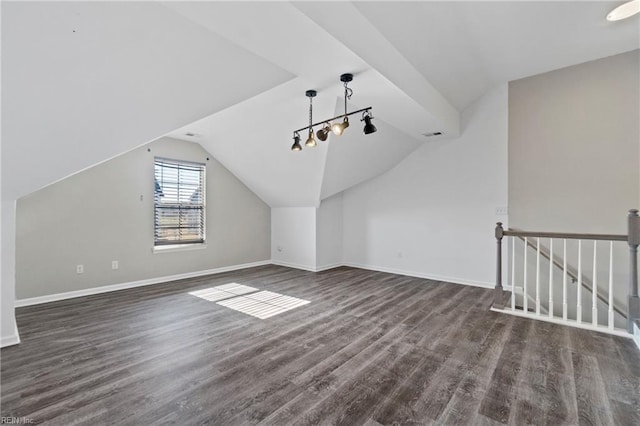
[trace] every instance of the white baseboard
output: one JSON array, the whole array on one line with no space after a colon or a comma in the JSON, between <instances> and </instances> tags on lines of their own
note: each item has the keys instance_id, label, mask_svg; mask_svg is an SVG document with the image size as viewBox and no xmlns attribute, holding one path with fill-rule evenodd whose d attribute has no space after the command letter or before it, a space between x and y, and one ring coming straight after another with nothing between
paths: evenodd
<instances>
[{"instance_id":1,"label":"white baseboard","mask_svg":"<svg viewBox=\"0 0 640 426\"><path fill-rule=\"evenodd\" d=\"M215 274L271 264L269 260L229 266L205 270L160 277L99 287L85 289L30 298L16 300L14 306L21 307L34 305L74 298L104 293L114 291L161 283L200 276Z\"/></svg>"},{"instance_id":2,"label":"white baseboard","mask_svg":"<svg viewBox=\"0 0 640 426\"><path fill-rule=\"evenodd\" d=\"M343 266L347 266L362 269L408 276L486 288L494 288L493 283L482 282L450 277L441 276L397 269L352 263L338 263L325 265L317 267L280 261L265 260L256 262L185 273L111 285L85 289L67 292L16 300L14 306L19 307L29 306L74 298L133 288L189 278L226 272L271 264L314 272L319 272ZM2 337L1 347L7 345L19 343L19 338L16 330L15 336Z\"/></svg>"},{"instance_id":3,"label":"white baseboard","mask_svg":"<svg viewBox=\"0 0 640 426\"><path fill-rule=\"evenodd\" d=\"M633 331L634 331L633 335L633 339L635 342L639 350L640 350L640 329L637 323L637 321L633 326Z\"/></svg>"},{"instance_id":4,"label":"white baseboard","mask_svg":"<svg viewBox=\"0 0 640 426\"><path fill-rule=\"evenodd\" d=\"M427 279L471 286L485 288L495 288L495 283L471 280L455 277L442 276L398 269L353 263L349 262L346 262L342 265L356 268L374 271L391 273L401 275Z\"/></svg>"},{"instance_id":5,"label":"white baseboard","mask_svg":"<svg viewBox=\"0 0 640 426\"><path fill-rule=\"evenodd\" d=\"M14 325L14 330L13 334L6 336L2 336L0 339L0 348L16 345L20 343L20 338L18 333L17 326Z\"/></svg>"},{"instance_id":6,"label":"white baseboard","mask_svg":"<svg viewBox=\"0 0 640 426\"><path fill-rule=\"evenodd\" d=\"M317 272L315 266L305 265L288 262L282 261L276 261L272 260L271 263L274 265L287 267L297 269L299 269L311 272Z\"/></svg>"}]
</instances>

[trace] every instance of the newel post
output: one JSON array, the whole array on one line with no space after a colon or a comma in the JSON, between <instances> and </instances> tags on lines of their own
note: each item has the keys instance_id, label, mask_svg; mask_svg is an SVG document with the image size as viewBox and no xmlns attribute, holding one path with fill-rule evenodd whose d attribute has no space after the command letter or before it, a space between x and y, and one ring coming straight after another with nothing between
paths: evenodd
<instances>
[{"instance_id":1,"label":"newel post","mask_svg":"<svg viewBox=\"0 0 640 426\"><path fill-rule=\"evenodd\" d=\"M501 222L497 222L495 230L495 236L497 243L496 273L496 283L494 293L494 300L493 307L499 309L504 309L504 296L502 282L502 239L504 235L504 230Z\"/></svg>"},{"instance_id":2,"label":"newel post","mask_svg":"<svg viewBox=\"0 0 640 426\"><path fill-rule=\"evenodd\" d=\"M640 244L640 217L636 208L629 211L628 220L628 241L630 253L630 271L629 278L628 301L628 329L629 333L633 333L633 325L636 320L640 319L640 300L638 294L638 247Z\"/></svg>"}]
</instances>

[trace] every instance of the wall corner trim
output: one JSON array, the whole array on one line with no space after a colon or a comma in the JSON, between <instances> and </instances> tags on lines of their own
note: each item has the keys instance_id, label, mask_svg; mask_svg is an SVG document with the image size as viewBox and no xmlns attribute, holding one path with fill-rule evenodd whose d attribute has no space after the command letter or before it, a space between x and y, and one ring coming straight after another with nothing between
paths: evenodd
<instances>
[{"instance_id":1,"label":"wall corner trim","mask_svg":"<svg viewBox=\"0 0 640 426\"><path fill-rule=\"evenodd\" d=\"M345 266L344 264L340 263L336 263L332 264L329 264L317 267L316 267L315 271L318 272L320 272L336 268L343 266Z\"/></svg>"},{"instance_id":2,"label":"wall corner trim","mask_svg":"<svg viewBox=\"0 0 640 426\"><path fill-rule=\"evenodd\" d=\"M10 335L6 336L2 336L0 339L0 348L16 345L20 343L20 339L18 331L17 326L14 326L14 332Z\"/></svg>"},{"instance_id":3,"label":"wall corner trim","mask_svg":"<svg viewBox=\"0 0 640 426\"><path fill-rule=\"evenodd\" d=\"M271 260L265 260L256 262L228 266L211 269L166 276L158 277L142 280L111 285L55 294L23 299L16 299L14 307L21 307L41 304L68 299L92 295L161 283L195 277L220 273L261 266L272 264Z\"/></svg>"},{"instance_id":4,"label":"wall corner trim","mask_svg":"<svg viewBox=\"0 0 640 426\"><path fill-rule=\"evenodd\" d=\"M317 267L312 266L280 261L272 261L271 264L286 267L303 270L311 272L320 272L332 269L346 265L339 263L329 264Z\"/></svg>"},{"instance_id":5,"label":"wall corner trim","mask_svg":"<svg viewBox=\"0 0 640 426\"><path fill-rule=\"evenodd\" d=\"M281 261L277 260L278 261L272 261L270 262L274 265L292 268L297 269L299 269L311 272L317 272L315 266L299 264Z\"/></svg>"}]
</instances>

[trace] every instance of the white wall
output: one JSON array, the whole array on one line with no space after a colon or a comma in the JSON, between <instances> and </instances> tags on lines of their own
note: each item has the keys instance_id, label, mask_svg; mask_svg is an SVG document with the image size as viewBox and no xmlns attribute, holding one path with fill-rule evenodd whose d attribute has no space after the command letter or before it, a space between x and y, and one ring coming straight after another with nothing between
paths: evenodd
<instances>
[{"instance_id":1,"label":"white wall","mask_svg":"<svg viewBox=\"0 0 640 426\"><path fill-rule=\"evenodd\" d=\"M507 85L502 85L486 94L463 112L464 131L461 137L450 141L427 142L388 173L343 192L344 222L344 260L346 264L453 282L493 287L495 280L495 242L493 231L496 220L506 222L506 216L496 216L496 207L507 206Z\"/></svg>"},{"instance_id":2,"label":"white wall","mask_svg":"<svg viewBox=\"0 0 640 426\"><path fill-rule=\"evenodd\" d=\"M340 193L322 201L319 207L279 207L271 209L271 233L272 237L271 254L271 260L275 264L311 271L318 271L342 265L343 261L343 253L342 249L343 239L342 229L343 223L342 194Z\"/></svg>"},{"instance_id":3,"label":"white wall","mask_svg":"<svg viewBox=\"0 0 640 426\"><path fill-rule=\"evenodd\" d=\"M21 300L184 274L191 274L270 260L270 208L210 155L199 144L167 138L162 138L42 189L18 201L16 223L16 299ZM206 164L206 245L194 250L153 253L153 187L154 160L155 156ZM75 273L77 264L84 265L84 274ZM110 263L116 259L120 268L113 270Z\"/></svg>"},{"instance_id":4,"label":"white wall","mask_svg":"<svg viewBox=\"0 0 640 426\"><path fill-rule=\"evenodd\" d=\"M271 209L271 260L275 264L313 271L316 269L316 207L279 207Z\"/></svg>"},{"instance_id":5,"label":"white wall","mask_svg":"<svg viewBox=\"0 0 640 426\"><path fill-rule=\"evenodd\" d=\"M316 269L321 270L341 265L343 261L343 199L342 192L322 201L317 211L316 238L317 246Z\"/></svg>"}]
</instances>

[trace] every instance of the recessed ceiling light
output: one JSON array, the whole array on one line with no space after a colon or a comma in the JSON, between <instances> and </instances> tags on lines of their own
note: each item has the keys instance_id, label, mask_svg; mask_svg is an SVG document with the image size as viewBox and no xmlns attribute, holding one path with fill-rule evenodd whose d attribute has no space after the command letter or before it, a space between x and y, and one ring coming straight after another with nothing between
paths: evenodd
<instances>
[{"instance_id":1,"label":"recessed ceiling light","mask_svg":"<svg viewBox=\"0 0 640 426\"><path fill-rule=\"evenodd\" d=\"M184 136L193 137L199 136L198 134L190 132L188 132L184 134L186 135Z\"/></svg>"},{"instance_id":2,"label":"recessed ceiling light","mask_svg":"<svg viewBox=\"0 0 640 426\"><path fill-rule=\"evenodd\" d=\"M610 12L605 18L609 21L616 21L628 18L640 12L640 0L631 0L617 7Z\"/></svg>"},{"instance_id":3,"label":"recessed ceiling light","mask_svg":"<svg viewBox=\"0 0 640 426\"><path fill-rule=\"evenodd\" d=\"M430 132L428 133L423 133L423 136L428 137L430 137L442 135L442 132Z\"/></svg>"}]
</instances>

